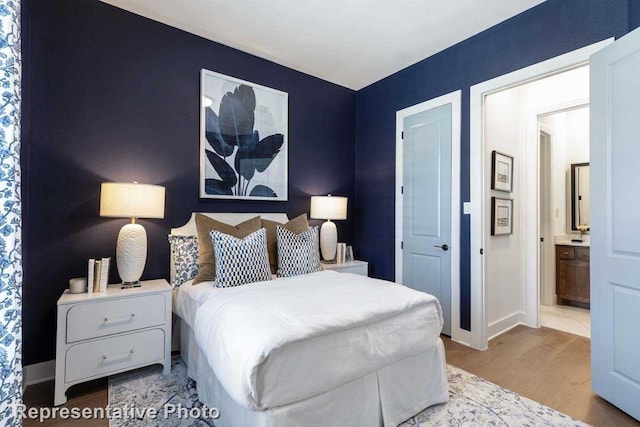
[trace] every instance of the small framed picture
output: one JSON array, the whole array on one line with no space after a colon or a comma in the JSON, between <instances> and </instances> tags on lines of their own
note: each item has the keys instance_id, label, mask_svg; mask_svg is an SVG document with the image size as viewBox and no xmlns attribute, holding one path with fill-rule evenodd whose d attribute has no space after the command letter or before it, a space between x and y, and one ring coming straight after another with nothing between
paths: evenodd
<instances>
[{"instance_id":1,"label":"small framed picture","mask_svg":"<svg viewBox=\"0 0 640 427\"><path fill-rule=\"evenodd\" d=\"M513 232L513 200L509 199L504 199L492 197L491 202L491 236L511 235Z\"/></svg>"},{"instance_id":2,"label":"small framed picture","mask_svg":"<svg viewBox=\"0 0 640 427\"><path fill-rule=\"evenodd\" d=\"M351 247L350 245L346 247L345 262L355 261L354 260L353 252L352 245Z\"/></svg>"},{"instance_id":3,"label":"small framed picture","mask_svg":"<svg viewBox=\"0 0 640 427\"><path fill-rule=\"evenodd\" d=\"M493 150L492 153L492 170L491 189L506 192L512 192L513 188L513 157Z\"/></svg>"}]
</instances>

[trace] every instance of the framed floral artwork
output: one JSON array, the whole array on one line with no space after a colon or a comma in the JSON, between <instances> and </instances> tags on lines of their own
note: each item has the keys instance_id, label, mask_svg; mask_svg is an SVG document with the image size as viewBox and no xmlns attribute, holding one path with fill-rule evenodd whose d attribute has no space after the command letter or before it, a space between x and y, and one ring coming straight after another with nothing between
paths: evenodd
<instances>
[{"instance_id":1,"label":"framed floral artwork","mask_svg":"<svg viewBox=\"0 0 640 427\"><path fill-rule=\"evenodd\" d=\"M200 167L200 198L288 201L288 93L203 69L201 73L201 84Z\"/></svg>"}]
</instances>

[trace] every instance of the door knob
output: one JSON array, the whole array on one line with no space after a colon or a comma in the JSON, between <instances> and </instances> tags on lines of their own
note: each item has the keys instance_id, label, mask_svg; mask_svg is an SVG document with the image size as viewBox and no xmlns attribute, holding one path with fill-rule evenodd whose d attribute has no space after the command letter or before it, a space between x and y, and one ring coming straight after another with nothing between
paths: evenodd
<instances>
[{"instance_id":1,"label":"door knob","mask_svg":"<svg viewBox=\"0 0 640 427\"><path fill-rule=\"evenodd\" d=\"M440 246L436 245L434 245L434 247L439 248L440 248L445 251L448 251L449 248L447 244L444 244Z\"/></svg>"}]
</instances>

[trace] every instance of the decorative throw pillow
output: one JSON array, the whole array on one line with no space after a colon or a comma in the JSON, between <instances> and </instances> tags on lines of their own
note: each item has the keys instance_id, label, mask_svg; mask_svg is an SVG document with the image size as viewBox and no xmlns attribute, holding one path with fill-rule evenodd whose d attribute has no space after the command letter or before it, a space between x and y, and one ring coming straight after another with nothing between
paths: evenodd
<instances>
[{"instance_id":1,"label":"decorative throw pillow","mask_svg":"<svg viewBox=\"0 0 640 427\"><path fill-rule=\"evenodd\" d=\"M266 241L266 230L263 228L241 239L215 230L210 231L210 235L216 258L216 287L232 287L255 282L271 280Z\"/></svg>"},{"instance_id":2,"label":"decorative throw pillow","mask_svg":"<svg viewBox=\"0 0 640 427\"><path fill-rule=\"evenodd\" d=\"M172 284L175 289L187 281L195 278L198 273L199 260L198 251L198 238L195 236L168 235L168 239L173 257L175 276Z\"/></svg>"},{"instance_id":3,"label":"decorative throw pillow","mask_svg":"<svg viewBox=\"0 0 640 427\"><path fill-rule=\"evenodd\" d=\"M296 234L299 234L309 229L309 225L307 219L307 213L298 216L285 224L277 223L279 222L263 219L261 220L263 229L265 227L267 234L267 243L271 273L276 275L278 267L277 237L276 230L276 226L280 226Z\"/></svg>"},{"instance_id":4,"label":"decorative throw pillow","mask_svg":"<svg viewBox=\"0 0 640 427\"><path fill-rule=\"evenodd\" d=\"M199 270L198 274L194 280L194 284L201 283L207 281L212 281L216 278L215 258L213 245L209 234L211 230L215 230L239 238L245 237L261 228L261 221L259 216L258 216L234 226L213 219L201 214L196 214L195 219L198 238L199 262Z\"/></svg>"},{"instance_id":5,"label":"decorative throw pillow","mask_svg":"<svg viewBox=\"0 0 640 427\"><path fill-rule=\"evenodd\" d=\"M278 277L288 277L316 272L321 270L319 248L319 236L318 227L313 227L301 233L297 234L286 229L278 225L276 228L277 235L278 257Z\"/></svg>"}]
</instances>

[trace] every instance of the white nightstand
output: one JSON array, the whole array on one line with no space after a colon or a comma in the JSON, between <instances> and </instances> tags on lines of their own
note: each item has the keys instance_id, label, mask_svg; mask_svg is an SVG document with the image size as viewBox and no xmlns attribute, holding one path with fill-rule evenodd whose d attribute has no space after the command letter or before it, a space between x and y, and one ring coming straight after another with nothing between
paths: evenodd
<instances>
[{"instance_id":1,"label":"white nightstand","mask_svg":"<svg viewBox=\"0 0 640 427\"><path fill-rule=\"evenodd\" d=\"M66 390L73 385L94 379L152 364L163 364L165 374L169 374L171 365L171 336L172 288L165 279L141 281L142 287L129 289L120 289L120 285L109 285L106 292L71 294L67 289L57 302L57 335L55 389L54 404L59 405L66 403Z\"/></svg>"},{"instance_id":2,"label":"white nightstand","mask_svg":"<svg viewBox=\"0 0 640 427\"><path fill-rule=\"evenodd\" d=\"M368 263L364 261L355 260L342 263L332 263L334 264L321 263L323 269L327 270L331 270L343 273L350 273L368 276Z\"/></svg>"}]
</instances>

